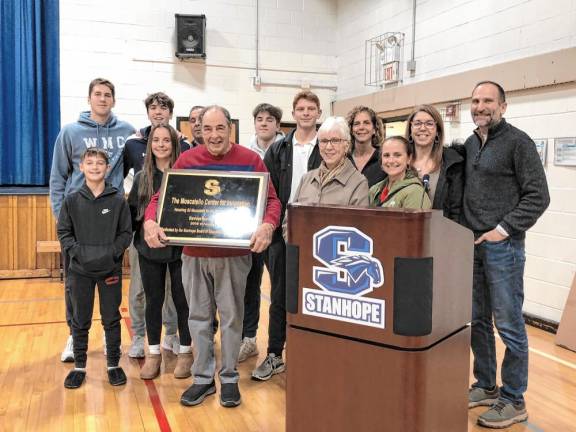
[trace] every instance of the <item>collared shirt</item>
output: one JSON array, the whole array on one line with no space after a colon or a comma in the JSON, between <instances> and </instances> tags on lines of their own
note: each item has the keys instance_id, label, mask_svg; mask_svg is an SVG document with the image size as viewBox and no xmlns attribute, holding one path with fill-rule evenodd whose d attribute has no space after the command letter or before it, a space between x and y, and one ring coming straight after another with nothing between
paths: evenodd
<instances>
[{"instance_id":1,"label":"collared shirt","mask_svg":"<svg viewBox=\"0 0 576 432\"><path fill-rule=\"evenodd\" d=\"M316 134L309 142L302 144L297 141L295 133L292 140L293 149L292 158L292 177L290 198L288 202L293 202L294 198L302 177L308 172L308 160L316 144L317 138Z\"/></svg>"}]
</instances>

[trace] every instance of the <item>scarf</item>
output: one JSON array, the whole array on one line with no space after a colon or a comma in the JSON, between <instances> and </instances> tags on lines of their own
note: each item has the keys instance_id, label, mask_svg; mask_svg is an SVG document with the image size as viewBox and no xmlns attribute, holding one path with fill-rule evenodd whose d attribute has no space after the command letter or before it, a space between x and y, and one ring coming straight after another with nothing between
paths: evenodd
<instances>
[{"instance_id":1,"label":"scarf","mask_svg":"<svg viewBox=\"0 0 576 432\"><path fill-rule=\"evenodd\" d=\"M320 186L322 187L334 179L337 175L341 173L344 167L346 161L346 157L343 157L342 159L334 168L330 169L327 167L324 161L321 162L318 173L320 182Z\"/></svg>"}]
</instances>

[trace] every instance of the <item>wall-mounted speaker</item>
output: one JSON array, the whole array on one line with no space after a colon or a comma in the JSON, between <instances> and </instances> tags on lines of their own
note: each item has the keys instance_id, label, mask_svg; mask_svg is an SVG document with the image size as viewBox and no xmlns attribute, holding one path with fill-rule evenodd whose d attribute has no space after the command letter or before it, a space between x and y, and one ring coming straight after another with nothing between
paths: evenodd
<instances>
[{"instance_id":1,"label":"wall-mounted speaker","mask_svg":"<svg viewBox=\"0 0 576 432\"><path fill-rule=\"evenodd\" d=\"M176 57L183 59L206 59L206 15L189 15L175 14L176 24Z\"/></svg>"}]
</instances>

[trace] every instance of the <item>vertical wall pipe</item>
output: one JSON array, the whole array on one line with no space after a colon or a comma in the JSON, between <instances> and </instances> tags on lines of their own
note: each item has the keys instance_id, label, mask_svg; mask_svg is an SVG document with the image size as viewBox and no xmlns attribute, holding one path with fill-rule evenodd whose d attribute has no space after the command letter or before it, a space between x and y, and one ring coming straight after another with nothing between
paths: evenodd
<instances>
[{"instance_id":1,"label":"vertical wall pipe","mask_svg":"<svg viewBox=\"0 0 576 432\"><path fill-rule=\"evenodd\" d=\"M411 51L411 58L407 66L407 70L414 73L416 69L415 54L415 45L416 23L416 6L417 0L413 0L412 21L412 37L411 46L412 44Z\"/></svg>"}]
</instances>

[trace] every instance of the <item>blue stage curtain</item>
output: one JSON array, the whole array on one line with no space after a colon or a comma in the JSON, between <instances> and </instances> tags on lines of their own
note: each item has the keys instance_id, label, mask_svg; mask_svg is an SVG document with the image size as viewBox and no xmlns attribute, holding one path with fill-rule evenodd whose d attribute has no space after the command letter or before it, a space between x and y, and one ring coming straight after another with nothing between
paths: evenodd
<instances>
[{"instance_id":1,"label":"blue stage curtain","mask_svg":"<svg viewBox=\"0 0 576 432\"><path fill-rule=\"evenodd\" d=\"M59 0L0 0L0 185L48 185L53 145L60 127L59 40Z\"/></svg>"}]
</instances>

